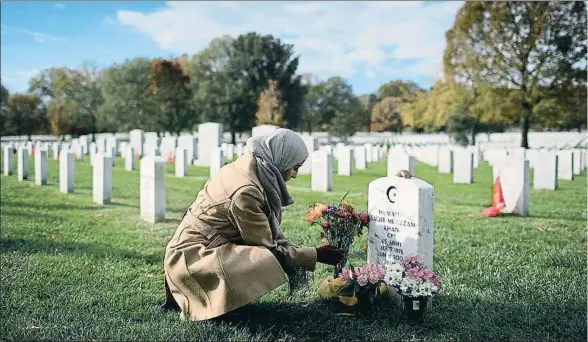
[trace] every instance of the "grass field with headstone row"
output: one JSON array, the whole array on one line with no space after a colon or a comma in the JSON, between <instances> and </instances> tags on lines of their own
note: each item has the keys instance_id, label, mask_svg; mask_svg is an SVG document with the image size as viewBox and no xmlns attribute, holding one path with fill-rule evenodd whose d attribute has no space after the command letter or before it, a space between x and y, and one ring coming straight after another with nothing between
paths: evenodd
<instances>
[{"instance_id":1,"label":"grass field with headstone row","mask_svg":"<svg viewBox=\"0 0 588 342\"><path fill-rule=\"evenodd\" d=\"M491 204L492 170L485 162L475 171L474 184L453 184L451 174L439 174L435 168L417 162L415 174L435 187L435 230L434 269L442 278L443 290L420 325L408 324L397 305L384 303L370 311L347 315L339 302L319 300L316 290L317 283L329 274L332 268L319 264L308 289L289 297L285 285L236 313L229 320L197 323L180 321L178 313L162 312L159 307L163 300L163 253L181 215L208 178L208 168L189 166L188 177L175 178L173 164L166 165L166 221L152 225L141 220L139 208L139 171L125 172L123 159L118 158L113 169L113 197L111 205L99 206L92 202L92 169L88 161L75 163L75 193L63 194L59 192L58 162L49 157L47 186L34 186L34 163L31 157L29 164L29 180L18 182L16 176L1 176L1 249L0 336L6 340L283 340L451 340L513 339L520 340L584 340L587 328L586 305L586 224L587 220L586 171L572 181L559 180L557 191L530 191L530 213L529 217L503 216L484 219L479 212ZM285 208L283 226L286 235L300 245L320 246L319 227L308 227L303 215L309 205L317 201L337 201L349 190L347 199L357 204L358 210L366 210L368 182L386 174L386 159L369 165L368 170L354 170L353 177L334 176L332 193L310 192L310 176L300 176L289 184L296 204ZM351 261L365 261L365 234L354 245Z\"/></svg>"}]
</instances>

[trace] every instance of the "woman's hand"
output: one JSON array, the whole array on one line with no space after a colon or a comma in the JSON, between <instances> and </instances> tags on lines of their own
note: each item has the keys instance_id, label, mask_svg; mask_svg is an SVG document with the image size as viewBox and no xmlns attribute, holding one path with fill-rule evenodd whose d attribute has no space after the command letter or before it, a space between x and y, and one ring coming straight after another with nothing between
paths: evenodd
<instances>
[{"instance_id":1,"label":"woman's hand","mask_svg":"<svg viewBox=\"0 0 588 342\"><path fill-rule=\"evenodd\" d=\"M317 262L321 263L335 266L342 260L343 256L343 252L340 248L330 245L326 245L328 246L323 246L316 248L317 256Z\"/></svg>"}]
</instances>

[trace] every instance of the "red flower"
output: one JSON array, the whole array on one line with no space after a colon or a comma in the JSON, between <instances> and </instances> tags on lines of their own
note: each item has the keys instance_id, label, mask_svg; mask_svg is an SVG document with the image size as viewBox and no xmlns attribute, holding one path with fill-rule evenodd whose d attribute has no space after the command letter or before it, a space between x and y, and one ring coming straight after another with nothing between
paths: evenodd
<instances>
[{"instance_id":1,"label":"red flower","mask_svg":"<svg viewBox=\"0 0 588 342\"><path fill-rule=\"evenodd\" d=\"M329 228L329 223L327 222L323 222L321 226L322 226L323 230L327 230L325 229Z\"/></svg>"},{"instance_id":2,"label":"red flower","mask_svg":"<svg viewBox=\"0 0 588 342\"><path fill-rule=\"evenodd\" d=\"M360 214L360 217L362 225L367 226L369 222L369 215L367 214Z\"/></svg>"}]
</instances>

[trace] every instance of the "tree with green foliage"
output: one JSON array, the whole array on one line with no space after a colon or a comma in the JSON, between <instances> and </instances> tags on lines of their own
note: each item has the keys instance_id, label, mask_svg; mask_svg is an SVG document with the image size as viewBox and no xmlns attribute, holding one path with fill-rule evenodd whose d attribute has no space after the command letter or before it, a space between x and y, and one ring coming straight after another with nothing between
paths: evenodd
<instances>
[{"instance_id":1,"label":"tree with green foliage","mask_svg":"<svg viewBox=\"0 0 588 342\"><path fill-rule=\"evenodd\" d=\"M128 60L121 64L115 64L105 69L102 81L101 90L103 101L98 110L97 117L97 124L100 131L128 131L139 128L144 130L151 131L156 130L157 127L151 118L156 115L157 106L153 102L152 97L148 96L148 89L150 85L149 74L151 64L151 60L146 58L137 58Z\"/></svg>"},{"instance_id":2,"label":"tree with green foliage","mask_svg":"<svg viewBox=\"0 0 588 342\"><path fill-rule=\"evenodd\" d=\"M6 129L11 134L28 136L30 141L32 133L46 133L48 124L46 116L45 107L40 97L35 94L24 94L14 93L8 98L5 109Z\"/></svg>"},{"instance_id":3,"label":"tree with green foliage","mask_svg":"<svg viewBox=\"0 0 588 342\"><path fill-rule=\"evenodd\" d=\"M29 91L46 103L46 114L51 127L51 131L54 135L59 136L70 132L72 126L81 123L83 119L77 118L74 115L78 104L75 98L75 94L78 89L77 84L79 75L77 70L69 68L51 68L43 71L38 75L30 80L29 85Z\"/></svg>"},{"instance_id":4,"label":"tree with green foliage","mask_svg":"<svg viewBox=\"0 0 588 342\"><path fill-rule=\"evenodd\" d=\"M393 97L402 99L403 102L412 102L418 91L422 90L415 82L411 81L396 80L392 80L380 86L377 93L378 98L381 100L388 97Z\"/></svg>"},{"instance_id":5,"label":"tree with green foliage","mask_svg":"<svg viewBox=\"0 0 588 342\"><path fill-rule=\"evenodd\" d=\"M309 134L319 129L321 124L321 115L320 108L321 98L319 82L316 76L310 73L308 73L303 75L302 82L304 97L302 109L300 113L300 131L307 131Z\"/></svg>"},{"instance_id":6,"label":"tree with green foliage","mask_svg":"<svg viewBox=\"0 0 588 342\"><path fill-rule=\"evenodd\" d=\"M7 130L6 124L7 124L6 112L5 108L10 95L8 90L4 85L0 83L0 135L7 135L8 131Z\"/></svg>"},{"instance_id":7,"label":"tree with green foliage","mask_svg":"<svg viewBox=\"0 0 588 342\"><path fill-rule=\"evenodd\" d=\"M543 101L549 101L547 94L565 91L570 84L586 86L586 61L587 45L586 34L587 14L584 2L511 2L466 2L458 12L453 27L446 33L447 45L445 56L446 72L458 83L464 83L469 86L473 83L487 85L492 88L505 88L515 90L510 99L520 109L513 112L521 129L521 146L528 149L528 132L534 120L538 120L535 109ZM473 80L468 75L476 75ZM551 90L545 93L542 88Z\"/></svg>"},{"instance_id":8,"label":"tree with green foliage","mask_svg":"<svg viewBox=\"0 0 588 342\"><path fill-rule=\"evenodd\" d=\"M455 142L463 146L467 146L470 142L469 137L472 130L476 123L474 118L470 115L467 114L462 111L458 111L450 116L447 122L446 127L446 131L449 136L453 138Z\"/></svg>"},{"instance_id":9,"label":"tree with green foliage","mask_svg":"<svg viewBox=\"0 0 588 342\"><path fill-rule=\"evenodd\" d=\"M200 100L208 103L207 108L216 107L219 115L218 119L231 134L234 143L236 133L250 130L255 124L255 114L257 110L257 98L266 87L270 78L276 81L281 94L284 105L284 125L289 128L296 128L299 123L299 114L302 109L303 101L303 88L300 75L296 75L298 64L298 57L294 57L293 46L288 44L283 44L280 40L270 35L262 36L256 33L246 33L233 40L226 54L228 58L221 63L219 68L211 72L203 78L201 92L208 95Z\"/></svg>"}]
</instances>

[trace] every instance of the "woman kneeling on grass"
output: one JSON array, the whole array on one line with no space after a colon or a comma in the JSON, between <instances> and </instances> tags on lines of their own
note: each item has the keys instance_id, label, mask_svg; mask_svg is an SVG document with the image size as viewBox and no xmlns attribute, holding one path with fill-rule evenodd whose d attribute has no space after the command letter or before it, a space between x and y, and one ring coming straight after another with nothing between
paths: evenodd
<instances>
[{"instance_id":1,"label":"woman kneeling on grass","mask_svg":"<svg viewBox=\"0 0 588 342\"><path fill-rule=\"evenodd\" d=\"M194 202L188 208L174 235L167 245L164 259L166 299L164 307L181 309L181 317L193 320L205 320L220 316L251 302L290 280L291 284L301 269L313 271L317 262L335 265L342 259L342 251L336 247L324 246L319 248L294 246L283 235L280 227L282 207L293 203L285 182L296 177L299 168L308 157L308 151L301 137L291 130L278 129L267 134L249 139L246 144L250 151L224 167L215 176L208 180Z\"/></svg>"}]
</instances>

